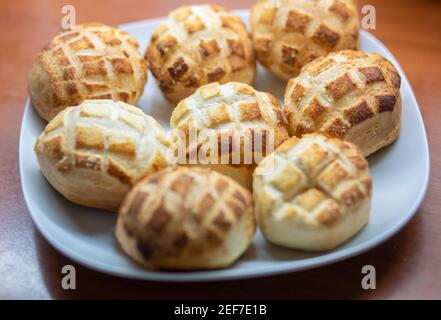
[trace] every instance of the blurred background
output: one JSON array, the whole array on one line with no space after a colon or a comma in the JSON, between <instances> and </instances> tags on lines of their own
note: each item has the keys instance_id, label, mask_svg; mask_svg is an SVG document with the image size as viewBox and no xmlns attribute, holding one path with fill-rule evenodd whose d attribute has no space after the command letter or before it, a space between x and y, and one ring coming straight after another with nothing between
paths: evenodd
<instances>
[{"instance_id":1,"label":"blurred background","mask_svg":"<svg viewBox=\"0 0 441 320\"><path fill-rule=\"evenodd\" d=\"M1 0L0 5L0 222L0 298L163 298L186 299L197 298L241 298L245 299L272 298L441 298L441 278L433 276L441 263L439 250L441 243L441 173L441 0L382 0L358 1L360 7L369 4L375 6L377 19L376 30L369 30L387 46L400 63L411 83L421 108L429 138L432 166L431 179L427 196L415 218L397 235L377 249L344 262L310 271L259 279L200 284L178 284L174 285L126 280L104 275L76 265L79 290L66 292L60 288L60 274L61 266L72 262L54 250L42 237L33 225L23 200L19 181L18 162L18 138L23 108L27 98L26 78L36 53L60 31L63 5L70 4L76 8L77 23L88 22L100 22L115 25L132 21L164 16L171 10L183 4L205 3L210 1L186 0L82 0L78 1L32 0ZM366 264L376 265L378 275L377 290L365 291L360 288L360 267ZM250 8L255 0L214 0L210 2L232 9Z\"/></svg>"}]
</instances>

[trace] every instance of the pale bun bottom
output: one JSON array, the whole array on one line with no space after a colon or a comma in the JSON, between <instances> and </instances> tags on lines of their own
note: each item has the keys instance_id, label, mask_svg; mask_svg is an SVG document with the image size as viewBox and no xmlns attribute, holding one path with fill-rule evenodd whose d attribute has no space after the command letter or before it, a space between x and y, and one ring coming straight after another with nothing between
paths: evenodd
<instances>
[{"instance_id":1,"label":"pale bun bottom","mask_svg":"<svg viewBox=\"0 0 441 320\"><path fill-rule=\"evenodd\" d=\"M93 172L90 170L77 168L66 173L59 172L54 166L51 161L44 156L37 153L37 156L41 171L50 184L61 194L68 200L76 204L94 208L101 209L113 212L117 212L125 196L130 190L129 186L122 184L114 178L108 175L103 175L102 172Z\"/></svg>"},{"instance_id":2,"label":"pale bun bottom","mask_svg":"<svg viewBox=\"0 0 441 320\"><path fill-rule=\"evenodd\" d=\"M331 227L322 225L320 226L300 226L294 222L284 221L276 221L271 215L265 216L259 216L261 230L266 238L271 242L277 245L293 249L298 249L308 251L327 251L337 247L345 242L361 230L362 227L368 223L370 210L370 200L366 200L353 212L347 212L343 218L336 225Z\"/></svg>"},{"instance_id":3,"label":"pale bun bottom","mask_svg":"<svg viewBox=\"0 0 441 320\"><path fill-rule=\"evenodd\" d=\"M117 241L124 252L137 263L146 268L151 269L181 270L210 269L226 268L235 262L249 247L255 233L256 225L252 212L248 212L248 214L243 216L241 220L232 228L222 244L216 248L209 247L205 251L195 254L187 251L183 251L173 256L166 256L158 258L147 259L143 257L137 246L137 239L129 234L124 226L123 220L120 216L117 221L115 233Z\"/></svg>"}]
</instances>

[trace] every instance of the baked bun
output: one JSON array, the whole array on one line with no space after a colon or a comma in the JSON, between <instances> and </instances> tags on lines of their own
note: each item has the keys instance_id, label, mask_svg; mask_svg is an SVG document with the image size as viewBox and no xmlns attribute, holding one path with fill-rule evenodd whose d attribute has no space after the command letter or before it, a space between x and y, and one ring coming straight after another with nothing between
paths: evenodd
<instances>
[{"instance_id":1,"label":"baked bun","mask_svg":"<svg viewBox=\"0 0 441 320\"><path fill-rule=\"evenodd\" d=\"M169 101L175 103L192 94L198 87L211 82L225 83L231 81L237 81L252 84L255 76L255 58L251 38L242 20L231 12L221 7L214 5L196 5L192 6L183 6L171 12L168 17L155 29L146 52L146 58L149 62L149 67L156 79L162 92Z\"/></svg>"},{"instance_id":2,"label":"baked bun","mask_svg":"<svg viewBox=\"0 0 441 320\"><path fill-rule=\"evenodd\" d=\"M284 114L279 102L270 94L257 91L247 84L235 82L231 82L226 84L212 83L199 88L194 94L181 101L173 111L170 123L177 146L185 145L187 155L198 155L197 161L189 163L196 163L207 166L233 178L242 185L250 189L252 184L252 173L256 165L266 153L271 151L289 137ZM197 143L192 143L192 134L197 135ZM205 163L202 154L207 157Z\"/></svg>"},{"instance_id":3,"label":"baked bun","mask_svg":"<svg viewBox=\"0 0 441 320\"><path fill-rule=\"evenodd\" d=\"M124 252L137 262L147 267L167 269L206 269L227 267L242 255L249 246L254 235L256 226L253 211L253 203L251 193L231 179L211 170L198 168L176 167L163 170L140 181L128 195L121 206L116 227L116 237Z\"/></svg>"},{"instance_id":4,"label":"baked bun","mask_svg":"<svg viewBox=\"0 0 441 320\"><path fill-rule=\"evenodd\" d=\"M28 89L34 107L42 118L49 121L59 112L69 106L75 106L88 99L111 99L115 101L123 101L135 105L142 94L147 77L147 64L138 51L138 43L130 35L115 28L100 24L81 24L56 36L47 47L42 50L36 59L28 77Z\"/></svg>"},{"instance_id":5,"label":"baked bun","mask_svg":"<svg viewBox=\"0 0 441 320\"><path fill-rule=\"evenodd\" d=\"M259 0L252 9L251 16L252 36L258 59L269 70L281 78L287 80L298 74L303 66L317 57L324 56L330 52L346 49L352 49L357 50L359 46L359 17L355 0Z\"/></svg>"},{"instance_id":6,"label":"baked bun","mask_svg":"<svg viewBox=\"0 0 441 320\"><path fill-rule=\"evenodd\" d=\"M110 100L87 100L77 107L68 107L57 115L47 126L36 142L35 151L42 172L53 187L69 200L75 203L92 207L116 211L126 194L136 182L150 173L160 170L168 165L168 149L171 144L160 125L151 117L147 115L140 109L122 102L114 102Z\"/></svg>"},{"instance_id":7,"label":"baked bun","mask_svg":"<svg viewBox=\"0 0 441 320\"><path fill-rule=\"evenodd\" d=\"M303 133L318 132L330 137L339 137L357 145L366 157L381 148L393 142L399 136L401 114L400 75L392 64L380 55L376 54L353 51L341 51L318 59L305 66L300 75L288 82L285 94L285 107L290 128L290 134L300 137Z\"/></svg>"},{"instance_id":8,"label":"baked bun","mask_svg":"<svg viewBox=\"0 0 441 320\"><path fill-rule=\"evenodd\" d=\"M257 167L266 173L261 175L254 174L253 187L257 221L265 237L271 242L285 247L306 250L330 250L341 244L355 234L368 222L371 202L371 188L372 184L367 162L357 148L353 145L340 139L330 138L317 134L308 134L299 139L295 137L290 138L269 155Z\"/></svg>"}]
</instances>

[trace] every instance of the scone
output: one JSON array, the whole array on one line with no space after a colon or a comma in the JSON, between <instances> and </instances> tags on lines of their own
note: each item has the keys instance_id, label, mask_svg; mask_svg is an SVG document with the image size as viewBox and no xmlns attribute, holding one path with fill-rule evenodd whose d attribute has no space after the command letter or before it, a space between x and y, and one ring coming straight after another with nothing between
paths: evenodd
<instances>
[{"instance_id":1,"label":"scone","mask_svg":"<svg viewBox=\"0 0 441 320\"><path fill-rule=\"evenodd\" d=\"M245 84L236 82L231 82L226 84L212 83L199 88L194 94L181 101L174 110L171 117L170 124L178 151L182 151L184 145L189 164L197 164L209 167L233 178L242 185L250 189L252 184L252 173L256 165L266 153L270 152L289 137L283 110L277 99L270 94L264 92L260 92ZM181 165L184 157L179 157Z\"/></svg>"},{"instance_id":2,"label":"scone","mask_svg":"<svg viewBox=\"0 0 441 320\"><path fill-rule=\"evenodd\" d=\"M231 81L237 81L252 84L255 76L255 58L251 38L240 18L224 8L214 5L195 5L181 7L171 12L165 20L155 29L145 55L149 63L149 67L165 97L171 102L176 103L193 93L198 87L211 82L225 83Z\"/></svg>"},{"instance_id":3,"label":"scone","mask_svg":"<svg viewBox=\"0 0 441 320\"><path fill-rule=\"evenodd\" d=\"M239 258L249 246L254 235L256 226L253 210L253 203L251 193L231 179L211 170L198 168L176 167L160 171L139 182L127 196L120 209L116 227L116 237L124 252L137 262L149 268L174 269L207 269L227 267Z\"/></svg>"},{"instance_id":4,"label":"scone","mask_svg":"<svg viewBox=\"0 0 441 320\"><path fill-rule=\"evenodd\" d=\"M342 52L332 53L326 57L318 59L305 66L300 75L289 81L285 93L285 106L291 134L299 137L303 134L314 132L321 133L329 137L336 137L344 139L357 145L366 157L383 147L395 141L399 134L402 108L400 92L400 75L392 64L381 55L347 50Z\"/></svg>"},{"instance_id":5,"label":"scone","mask_svg":"<svg viewBox=\"0 0 441 320\"><path fill-rule=\"evenodd\" d=\"M158 123L151 117L143 113L142 109L120 102L114 102L110 100L86 100L81 105L74 107L69 107L59 113L47 126L36 142L35 151L42 172L53 187L69 200L75 203L91 207L117 211L123 199L134 184L142 178L169 165L168 156L171 143Z\"/></svg>"},{"instance_id":6,"label":"scone","mask_svg":"<svg viewBox=\"0 0 441 320\"><path fill-rule=\"evenodd\" d=\"M49 121L59 112L69 106L75 106L88 99L108 99L135 104L142 95L147 76L147 64L138 51L138 43L130 35L115 28L101 24L81 24L59 34L39 53L29 74L28 81L28 90L34 107L42 118Z\"/></svg>"},{"instance_id":7,"label":"scone","mask_svg":"<svg viewBox=\"0 0 441 320\"><path fill-rule=\"evenodd\" d=\"M262 175L254 175L253 187L256 213L258 224L264 235L271 242L285 247L305 250L319 251L333 249L354 235L368 222L371 203L371 192L372 184L367 162L358 149L353 145L338 138L328 138L319 134L308 134L299 139L295 137L290 138L264 159L259 165L266 173Z\"/></svg>"},{"instance_id":8,"label":"scone","mask_svg":"<svg viewBox=\"0 0 441 320\"><path fill-rule=\"evenodd\" d=\"M298 74L303 66L317 57L324 56L330 52L347 49L357 50L359 46L359 17L355 0L259 0L252 9L251 16L252 36L258 59L269 70L281 78L287 80Z\"/></svg>"}]
</instances>

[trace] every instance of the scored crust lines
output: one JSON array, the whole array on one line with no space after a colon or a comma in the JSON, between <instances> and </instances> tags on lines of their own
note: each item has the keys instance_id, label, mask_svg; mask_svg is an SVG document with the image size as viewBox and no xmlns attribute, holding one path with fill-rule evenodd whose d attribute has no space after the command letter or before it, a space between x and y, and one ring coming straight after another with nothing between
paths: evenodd
<instances>
[{"instance_id":1,"label":"scored crust lines","mask_svg":"<svg viewBox=\"0 0 441 320\"><path fill-rule=\"evenodd\" d=\"M283 113L279 103L276 99L268 94L259 92L255 90L250 86L240 83L231 83L223 85L219 85L219 83L212 83L199 88L196 94L185 99L182 103L183 105L182 112L175 117L172 121L178 124L188 121L194 121L199 128L222 129L229 127L240 130L244 127L248 127L247 121L258 121L267 125L267 123L276 125L283 122Z\"/></svg>"},{"instance_id":2,"label":"scored crust lines","mask_svg":"<svg viewBox=\"0 0 441 320\"><path fill-rule=\"evenodd\" d=\"M179 83L186 87L195 89L206 83L224 80L231 74L251 66L254 60L251 48L251 41L242 20L230 12L216 5L201 5L197 6L185 6L173 11L165 21L153 33L149 47L146 53L152 72L158 80L160 88L167 94L179 89L175 86Z\"/></svg>"},{"instance_id":3,"label":"scored crust lines","mask_svg":"<svg viewBox=\"0 0 441 320\"><path fill-rule=\"evenodd\" d=\"M137 51L138 43L126 33L101 24L83 24L56 37L52 42L49 48L43 51L40 58L54 84L54 95L55 105L68 105L73 98L79 104L84 98L91 99L109 99L135 103L141 94L146 77L146 64ZM59 65L50 63L50 60L55 58Z\"/></svg>"},{"instance_id":4,"label":"scored crust lines","mask_svg":"<svg viewBox=\"0 0 441 320\"><path fill-rule=\"evenodd\" d=\"M129 234L137 233L139 237L138 248L146 259L158 252L167 253L183 250L187 245L193 250L201 250L205 247L217 247L223 242L228 233L242 216L252 205L252 200L250 195L237 185L228 179L215 172L204 169L179 167L167 169L152 175L143 183L138 185L124 212L126 217L125 228ZM166 248L160 248L165 244Z\"/></svg>"},{"instance_id":5,"label":"scored crust lines","mask_svg":"<svg viewBox=\"0 0 441 320\"><path fill-rule=\"evenodd\" d=\"M328 52L341 49L356 49L358 45L358 24L357 15L354 9L352 1L333 0L333 1L263 1L255 6L253 14L253 35L257 54L262 63L288 79L296 74L304 64Z\"/></svg>"},{"instance_id":6,"label":"scored crust lines","mask_svg":"<svg viewBox=\"0 0 441 320\"><path fill-rule=\"evenodd\" d=\"M171 127L188 131L194 128L199 134L199 142L204 143L208 141L213 135L217 135L219 139L223 138L228 139L230 134L234 135L235 132L239 132L240 140L245 132L250 131L252 136L259 134L262 139L266 139L265 133L271 129L275 129L275 146L288 137L285 126L287 123L282 109L278 101L272 95L254 90L251 86L241 83L232 82L222 85L218 83L212 83L199 88L196 93L180 102L173 114L171 120Z\"/></svg>"},{"instance_id":7,"label":"scored crust lines","mask_svg":"<svg viewBox=\"0 0 441 320\"><path fill-rule=\"evenodd\" d=\"M155 171L167 166L167 148L171 145L162 130L153 118L149 118L139 109L130 105L107 105L109 101L104 100L100 101L89 101L82 104L77 108L69 108L59 113L49 124L45 129L41 142L51 158L57 162L56 169L62 172L67 172L74 168L80 168L106 172L123 183L131 186L144 175L151 171Z\"/></svg>"},{"instance_id":8,"label":"scored crust lines","mask_svg":"<svg viewBox=\"0 0 441 320\"><path fill-rule=\"evenodd\" d=\"M400 83L400 77L391 64L383 58L377 55L351 51L343 51L324 58L320 58L306 67L299 78L291 80L286 97L288 121L293 117L297 123L293 133L299 136L304 133L313 132L319 130L332 136L342 138L350 128L372 117L376 114L389 111L393 111L398 99Z\"/></svg>"},{"instance_id":9,"label":"scored crust lines","mask_svg":"<svg viewBox=\"0 0 441 320\"><path fill-rule=\"evenodd\" d=\"M275 170L271 176L263 176L266 185L272 191L266 190L276 207L272 208L276 219L282 219L300 217L305 223L314 225L321 224L330 226L339 221L349 208L356 206L369 196L371 191L371 180L367 174L367 163L361 155L356 153L346 142L340 142L335 140L331 142L324 141L324 139L315 135L296 141L290 140L273 153L275 160ZM273 196L275 191L278 196Z\"/></svg>"}]
</instances>

